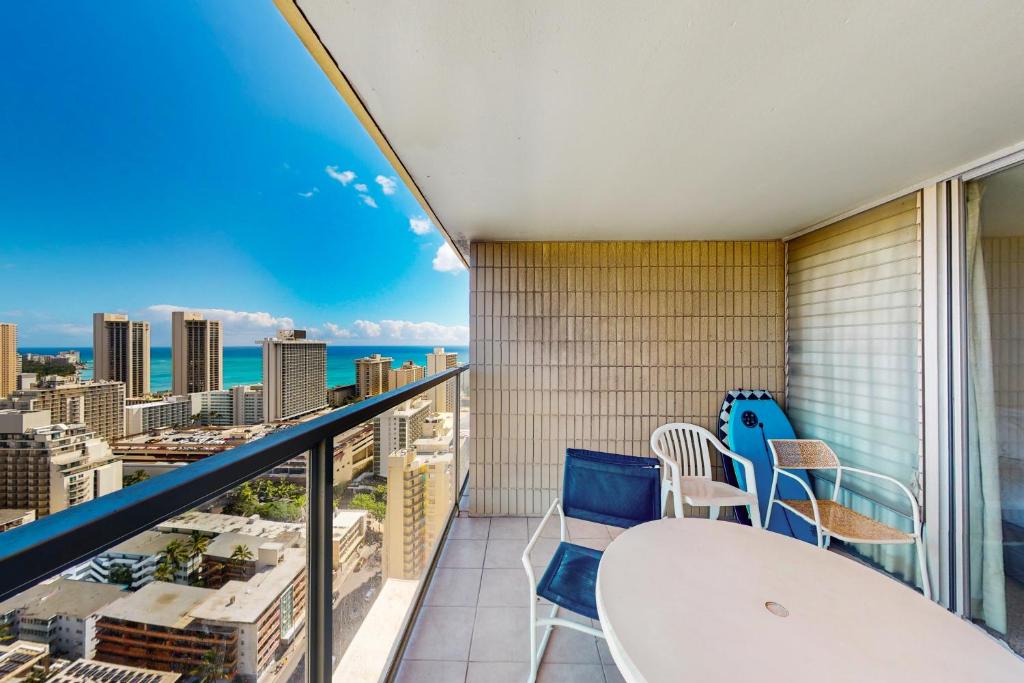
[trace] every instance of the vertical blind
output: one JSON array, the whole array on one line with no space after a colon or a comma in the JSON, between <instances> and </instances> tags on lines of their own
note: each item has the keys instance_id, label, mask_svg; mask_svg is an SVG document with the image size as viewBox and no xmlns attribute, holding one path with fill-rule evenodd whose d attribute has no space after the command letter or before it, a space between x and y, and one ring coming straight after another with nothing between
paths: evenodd
<instances>
[{"instance_id":1,"label":"vertical blind","mask_svg":"<svg viewBox=\"0 0 1024 683\"><path fill-rule=\"evenodd\" d=\"M922 410L921 211L920 193L911 194L792 240L787 246L787 411L799 438L818 438L830 443L844 464L890 475L906 485L921 499ZM906 499L889 484L851 476L842 484L864 500L847 502L876 518L909 515Z\"/></svg>"}]
</instances>

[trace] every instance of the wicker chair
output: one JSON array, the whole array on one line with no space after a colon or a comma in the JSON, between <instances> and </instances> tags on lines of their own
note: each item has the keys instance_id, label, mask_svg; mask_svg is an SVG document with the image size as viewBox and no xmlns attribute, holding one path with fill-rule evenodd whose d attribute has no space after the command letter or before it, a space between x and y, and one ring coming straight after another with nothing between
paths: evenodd
<instances>
[{"instance_id":1,"label":"wicker chair","mask_svg":"<svg viewBox=\"0 0 1024 683\"><path fill-rule=\"evenodd\" d=\"M848 543L874 544L914 544L925 597L930 598L930 584L924 555L919 507L917 501L906 486L893 478L873 472L841 465L837 455L827 444L819 440L789 440L769 439L768 443L772 454L774 470L765 525L770 521L773 508L776 504L795 514L816 527L819 547L825 548L832 537ZM887 525L853 510L837 502L844 472L880 479L895 485L905 494L910 502L913 520L913 533L908 533ZM817 470L822 469L836 471L832 499L817 499L806 482L793 474L790 470ZM807 493L807 499L777 499L779 475L787 476L798 482Z\"/></svg>"}]
</instances>

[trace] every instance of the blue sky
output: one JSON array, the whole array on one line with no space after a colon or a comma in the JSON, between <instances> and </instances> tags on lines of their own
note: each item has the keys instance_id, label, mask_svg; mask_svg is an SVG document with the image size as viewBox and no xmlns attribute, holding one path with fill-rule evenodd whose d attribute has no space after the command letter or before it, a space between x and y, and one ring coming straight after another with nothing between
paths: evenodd
<instances>
[{"instance_id":1,"label":"blue sky","mask_svg":"<svg viewBox=\"0 0 1024 683\"><path fill-rule=\"evenodd\" d=\"M152 322L154 345L167 345L170 308L205 309L225 322L227 343L247 344L280 326L307 327L334 343L453 343L466 340L468 278L418 205L269 0L166 1L162 2L17 3L7 8L0 32L0 160L0 274L5 282L0 299L0 320L19 324L19 346L90 345L92 312L122 311Z\"/></svg>"}]
</instances>

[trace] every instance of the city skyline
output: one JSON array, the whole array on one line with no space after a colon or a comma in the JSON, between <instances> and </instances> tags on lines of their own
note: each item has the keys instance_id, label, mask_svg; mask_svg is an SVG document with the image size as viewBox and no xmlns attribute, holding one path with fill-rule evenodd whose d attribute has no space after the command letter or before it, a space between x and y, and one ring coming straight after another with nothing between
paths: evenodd
<instances>
[{"instance_id":1,"label":"city skyline","mask_svg":"<svg viewBox=\"0 0 1024 683\"><path fill-rule=\"evenodd\" d=\"M10 67L0 74L0 84L20 106L0 111L0 121L12 134L0 178L0 208L15 239L0 260L7 277L37 283L0 307L0 321L18 323L20 347L89 346L92 312L109 311L152 322L152 345L170 346L169 310L194 310L224 322L225 345L245 345L283 328L302 328L331 344L466 344L468 299L465 270L419 206L269 0L257 3L175 4L147 8L128 3L100 11L77 8L25 8L16 22L25 29L0 42L0 55ZM30 49L26 42L42 35L64 47L58 51ZM364 247L368 234L384 249L387 259L367 259ZM134 27L132 32L113 31L113 13ZM59 69L68 75L57 87L47 75ZM57 56L66 50L79 55L71 64ZM160 73L160 86L137 87ZM68 288L68 277L88 269Z\"/></svg>"}]
</instances>

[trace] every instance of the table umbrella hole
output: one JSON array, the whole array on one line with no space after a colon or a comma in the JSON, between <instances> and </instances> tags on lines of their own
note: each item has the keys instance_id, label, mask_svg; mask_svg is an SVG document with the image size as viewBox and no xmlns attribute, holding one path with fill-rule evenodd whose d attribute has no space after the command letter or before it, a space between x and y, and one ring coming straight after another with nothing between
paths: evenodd
<instances>
[{"instance_id":1,"label":"table umbrella hole","mask_svg":"<svg viewBox=\"0 0 1024 683\"><path fill-rule=\"evenodd\" d=\"M772 614L779 617L789 617L789 610L777 602L769 601L764 603L765 608Z\"/></svg>"}]
</instances>

